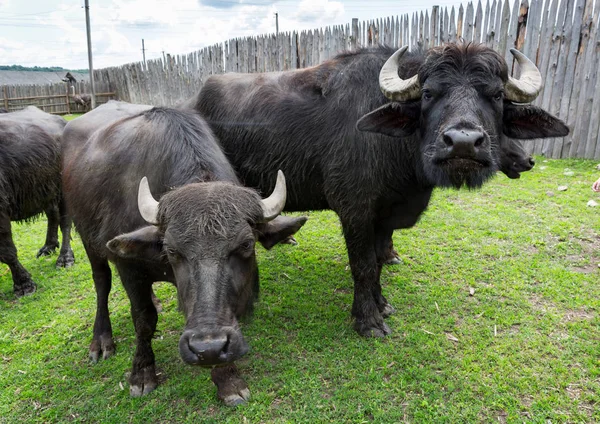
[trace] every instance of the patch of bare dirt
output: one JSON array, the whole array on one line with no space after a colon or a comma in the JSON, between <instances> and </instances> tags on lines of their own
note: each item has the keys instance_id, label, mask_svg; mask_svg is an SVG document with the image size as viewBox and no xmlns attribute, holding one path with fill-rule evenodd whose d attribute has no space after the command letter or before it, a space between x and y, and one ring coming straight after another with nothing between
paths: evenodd
<instances>
[{"instance_id":1,"label":"patch of bare dirt","mask_svg":"<svg viewBox=\"0 0 600 424\"><path fill-rule=\"evenodd\" d=\"M508 415L506 411L505 411L502 410L497 412L497 419L499 423L506 424L507 422L507 417Z\"/></svg>"},{"instance_id":2,"label":"patch of bare dirt","mask_svg":"<svg viewBox=\"0 0 600 424\"><path fill-rule=\"evenodd\" d=\"M594 313L583 308L571 309L562 309L552 302L540 296L534 295L529 298L529 300L533 310L545 313L549 313L560 316L560 323L567 323L577 321L590 320L594 318Z\"/></svg>"},{"instance_id":3,"label":"patch of bare dirt","mask_svg":"<svg viewBox=\"0 0 600 424\"><path fill-rule=\"evenodd\" d=\"M580 385L576 384L569 384L566 389L566 391L570 399L574 400L580 398L582 391L582 389Z\"/></svg>"},{"instance_id":4,"label":"patch of bare dirt","mask_svg":"<svg viewBox=\"0 0 600 424\"><path fill-rule=\"evenodd\" d=\"M596 272L598 269L598 265L592 264L588 264L590 265L571 267L572 271L584 274L590 274Z\"/></svg>"},{"instance_id":5,"label":"patch of bare dirt","mask_svg":"<svg viewBox=\"0 0 600 424\"><path fill-rule=\"evenodd\" d=\"M600 236L595 234L591 234L587 237L574 237L574 240L581 246L584 251L589 254L600 254Z\"/></svg>"},{"instance_id":6,"label":"patch of bare dirt","mask_svg":"<svg viewBox=\"0 0 600 424\"><path fill-rule=\"evenodd\" d=\"M533 397L529 395L526 395L521 398L521 402L522 406L526 409L530 409L533 403L534 399Z\"/></svg>"},{"instance_id":7,"label":"patch of bare dirt","mask_svg":"<svg viewBox=\"0 0 600 424\"><path fill-rule=\"evenodd\" d=\"M532 309L539 312L550 313L556 313L557 311L556 305L544 298L540 296L536 295L532 295L529 299Z\"/></svg>"},{"instance_id":8,"label":"patch of bare dirt","mask_svg":"<svg viewBox=\"0 0 600 424\"><path fill-rule=\"evenodd\" d=\"M350 294L352 293L352 289L350 288L342 287L338 287L340 288L335 288L334 291L335 294Z\"/></svg>"},{"instance_id":9,"label":"patch of bare dirt","mask_svg":"<svg viewBox=\"0 0 600 424\"><path fill-rule=\"evenodd\" d=\"M567 309L564 314L562 320L564 322L581 321L586 320L590 320L594 318L594 315L590 312L583 309Z\"/></svg>"},{"instance_id":10,"label":"patch of bare dirt","mask_svg":"<svg viewBox=\"0 0 600 424\"><path fill-rule=\"evenodd\" d=\"M598 407L598 405L590 402L580 402L578 405L578 409L590 417L592 416L594 412Z\"/></svg>"}]
</instances>

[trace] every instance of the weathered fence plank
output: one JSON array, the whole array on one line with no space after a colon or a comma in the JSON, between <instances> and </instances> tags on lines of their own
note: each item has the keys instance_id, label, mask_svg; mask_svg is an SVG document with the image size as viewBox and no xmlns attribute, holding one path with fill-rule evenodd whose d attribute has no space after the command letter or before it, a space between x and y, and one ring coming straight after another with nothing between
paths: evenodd
<instances>
[{"instance_id":1,"label":"weathered fence plank","mask_svg":"<svg viewBox=\"0 0 600 424\"><path fill-rule=\"evenodd\" d=\"M586 23L585 28L582 34L581 53L578 61L582 64L580 68L580 75L575 77L575 88L580 90L576 98L571 103L572 107L569 112L569 122L572 133L570 137L572 141L567 157L572 157L576 156L583 157L586 149L587 129L585 130L586 136L582 137L582 127L591 110L593 99L588 100L595 85L595 74L594 69L597 63L597 49L596 35L600 35L598 28L594 23L598 21L600 13L600 0L596 0L596 6L593 7L593 0L588 0L586 7ZM592 7L595 11L592 19ZM574 90L572 97L576 94L576 90Z\"/></svg>"},{"instance_id":2,"label":"weathered fence plank","mask_svg":"<svg viewBox=\"0 0 600 424\"><path fill-rule=\"evenodd\" d=\"M575 7L573 11L573 20L567 22L571 25L566 25L566 31L564 37L564 44L566 48L563 55L565 61L564 70L561 87L561 96L558 102L558 111L557 115L567 119L569 110L569 102L571 98L569 90L572 90L574 82L575 69L577 58L583 20L583 16L585 5L585 0L576 0ZM551 155L552 158L560 158L565 144L564 138L555 138L553 141L553 149Z\"/></svg>"},{"instance_id":3,"label":"weathered fence plank","mask_svg":"<svg viewBox=\"0 0 600 424\"><path fill-rule=\"evenodd\" d=\"M473 41L477 43L481 42L482 27L483 15L481 0L478 0L477 8L476 10L474 28Z\"/></svg>"},{"instance_id":4,"label":"weathered fence plank","mask_svg":"<svg viewBox=\"0 0 600 424\"><path fill-rule=\"evenodd\" d=\"M469 2L467 5L464 21L463 39L467 42L473 41L474 12L473 3Z\"/></svg>"},{"instance_id":5,"label":"weathered fence plank","mask_svg":"<svg viewBox=\"0 0 600 424\"><path fill-rule=\"evenodd\" d=\"M541 65L538 65L544 83L544 87L535 104L547 109L550 98L554 73L555 65L553 61L554 32L558 10L558 0L552 0L551 3L547 0L546 5L547 9L546 18L546 23L543 30L542 39L544 42L543 48L540 49L541 61ZM544 144L543 140L535 140L533 147L533 153L537 154L541 154Z\"/></svg>"},{"instance_id":6,"label":"weathered fence plank","mask_svg":"<svg viewBox=\"0 0 600 424\"><path fill-rule=\"evenodd\" d=\"M559 12L557 24L554 31L556 41L554 47L555 54L554 67L554 71L551 94L547 110L551 113L557 115L560 109L560 100L563 90L563 82L566 65L566 59L568 54L567 50L568 46L564 45L565 33L571 22L573 13L573 5L572 1L562 1L559 7ZM550 157L553 151L554 139L545 139L542 151L543 154Z\"/></svg>"}]
</instances>

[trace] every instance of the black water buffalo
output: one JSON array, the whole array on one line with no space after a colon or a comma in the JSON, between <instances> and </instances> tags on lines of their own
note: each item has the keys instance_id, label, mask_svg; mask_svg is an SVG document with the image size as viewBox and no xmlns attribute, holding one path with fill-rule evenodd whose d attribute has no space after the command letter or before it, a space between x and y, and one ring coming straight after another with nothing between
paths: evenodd
<instances>
[{"instance_id":1,"label":"black water buffalo","mask_svg":"<svg viewBox=\"0 0 600 424\"><path fill-rule=\"evenodd\" d=\"M499 169L510 179L519 179L521 173L529 171L534 167L535 163L534 159L524 148L521 141L512 139L506 139L501 143Z\"/></svg>"},{"instance_id":2,"label":"black water buffalo","mask_svg":"<svg viewBox=\"0 0 600 424\"><path fill-rule=\"evenodd\" d=\"M406 47L394 52L385 46L341 54L315 67L279 73L215 75L209 78L198 95L182 106L191 106L206 118L244 184L268 192L277 169L282 169L290 179L286 209L292 211L331 209L337 213L342 225L354 281L354 299L352 310L356 329L361 335L380 337L391 333L383 318L395 311L382 294L380 276L382 264L389 258L391 236L394 229L413 227L428 205L434 187L478 188L500 169L504 136L519 139L564 136L569 132L564 123L539 108L524 103L532 101L541 90L541 76L534 64L518 51L512 50L523 72L519 80L509 77L507 65L502 56L485 46L472 44L452 44L424 51L406 54Z\"/></svg>"},{"instance_id":3,"label":"black water buffalo","mask_svg":"<svg viewBox=\"0 0 600 424\"><path fill-rule=\"evenodd\" d=\"M66 267L74 264L74 257L70 245L70 220L66 215L61 193L60 160L60 137L66 121L60 117L48 114L32 106L20 111L0 114L0 260L10 266L13 279L13 289L16 296L20 296L34 292L36 286L30 275L18 260L17 251L12 239L11 221L20 221L32 219L42 213L47 213L48 225L45 244L38 252L37 256L48 255L58 247L58 227L61 227L63 243L55 265Z\"/></svg>"},{"instance_id":4,"label":"black water buffalo","mask_svg":"<svg viewBox=\"0 0 600 424\"><path fill-rule=\"evenodd\" d=\"M218 388L218 395L226 404L233 405L248 399L249 391L233 363L249 350L237 320L249 313L258 294L258 273L254 246L257 240L268 248L297 231L307 219L278 216L285 204L286 192L283 174L279 173L273 194L264 200L252 189L242 187L206 123L196 113L112 102L68 123L64 133L63 183L67 204L90 260L97 296L97 311L89 354L93 361L111 356L115 349L108 309L108 297L111 287L111 272L108 261L114 262L130 301L137 343L130 380L130 395L135 396L145 395L157 387L154 355L151 344L157 321L157 312L151 298L152 282L169 281L176 284L179 304L186 321L179 343L180 357L190 365L214 366L211 375Z\"/></svg>"}]
</instances>

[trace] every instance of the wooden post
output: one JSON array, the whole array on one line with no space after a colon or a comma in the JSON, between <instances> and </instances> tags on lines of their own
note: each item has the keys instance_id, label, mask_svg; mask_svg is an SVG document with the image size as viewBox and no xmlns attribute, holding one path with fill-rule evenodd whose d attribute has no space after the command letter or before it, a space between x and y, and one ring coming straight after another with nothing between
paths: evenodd
<instances>
[{"instance_id":1,"label":"wooden post","mask_svg":"<svg viewBox=\"0 0 600 424\"><path fill-rule=\"evenodd\" d=\"M358 40L359 35L358 26L358 18L353 18L352 21L352 29L351 46L352 50L356 50L357 49L359 45Z\"/></svg>"},{"instance_id":2,"label":"wooden post","mask_svg":"<svg viewBox=\"0 0 600 424\"><path fill-rule=\"evenodd\" d=\"M91 90L91 109L94 109L96 105L95 94L94 77L93 64L92 53L91 34L90 25L89 4L89 0L85 0L85 11L86 21L87 43L88 52L89 74Z\"/></svg>"},{"instance_id":3,"label":"wooden post","mask_svg":"<svg viewBox=\"0 0 600 424\"><path fill-rule=\"evenodd\" d=\"M515 46L518 50L522 50L525 42L525 37L527 22L528 17L529 5L527 0L523 0L521 3L520 8L518 19L517 35L516 46Z\"/></svg>"},{"instance_id":4,"label":"wooden post","mask_svg":"<svg viewBox=\"0 0 600 424\"><path fill-rule=\"evenodd\" d=\"M458 11L457 25L456 34L456 39L460 39L463 35L463 25L464 9L462 3L461 3L459 8Z\"/></svg>"},{"instance_id":5,"label":"wooden post","mask_svg":"<svg viewBox=\"0 0 600 424\"><path fill-rule=\"evenodd\" d=\"M9 111L9 104L7 94L7 89L6 84L3 88L4 106L7 111Z\"/></svg>"},{"instance_id":6,"label":"wooden post","mask_svg":"<svg viewBox=\"0 0 600 424\"><path fill-rule=\"evenodd\" d=\"M431 18L430 41L430 46L436 46L440 44L439 37L440 36L439 31L439 22L440 18L439 7L434 5L432 8Z\"/></svg>"},{"instance_id":7,"label":"wooden post","mask_svg":"<svg viewBox=\"0 0 600 424\"><path fill-rule=\"evenodd\" d=\"M65 84L66 90L66 102L67 114L71 114L70 108L69 93L69 83Z\"/></svg>"}]
</instances>

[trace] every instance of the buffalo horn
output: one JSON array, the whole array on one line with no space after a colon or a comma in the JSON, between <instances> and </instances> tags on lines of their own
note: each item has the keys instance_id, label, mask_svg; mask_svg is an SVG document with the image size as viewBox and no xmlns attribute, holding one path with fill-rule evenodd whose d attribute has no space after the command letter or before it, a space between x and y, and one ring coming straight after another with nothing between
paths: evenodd
<instances>
[{"instance_id":1,"label":"buffalo horn","mask_svg":"<svg viewBox=\"0 0 600 424\"><path fill-rule=\"evenodd\" d=\"M521 77L517 79L510 77L505 85L505 98L514 102L521 103L529 103L536 99L542 88L542 77L536 65L522 53L516 49L511 48L510 51L519 64L521 71Z\"/></svg>"},{"instance_id":2,"label":"buffalo horn","mask_svg":"<svg viewBox=\"0 0 600 424\"><path fill-rule=\"evenodd\" d=\"M394 53L386 62L380 71L379 80L380 88L387 99L394 101L405 101L417 99L421 97L421 90L417 74L407 80L401 79L398 74L399 62L401 58L407 50L409 46L403 46Z\"/></svg>"},{"instance_id":3,"label":"buffalo horn","mask_svg":"<svg viewBox=\"0 0 600 424\"><path fill-rule=\"evenodd\" d=\"M278 169L276 185L271 195L267 198L262 200L262 207L265 222L272 220L278 216L282 211L286 202L286 183L284 175L282 171Z\"/></svg>"},{"instance_id":4,"label":"buffalo horn","mask_svg":"<svg viewBox=\"0 0 600 424\"><path fill-rule=\"evenodd\" d=\"M149 223L155 225L157 224L158 202L154 198L151 193L148 182L147 178L144 176L141 180L139 185L138 196L138 206L141 216Z\"/></svg>"}]
</instances>

